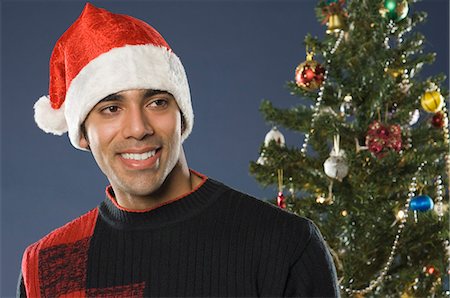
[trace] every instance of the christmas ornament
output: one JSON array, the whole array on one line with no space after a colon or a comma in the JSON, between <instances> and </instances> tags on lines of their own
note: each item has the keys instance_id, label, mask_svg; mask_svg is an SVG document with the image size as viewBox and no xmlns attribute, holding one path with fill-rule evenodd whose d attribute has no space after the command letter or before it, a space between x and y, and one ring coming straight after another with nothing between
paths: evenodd
<instances>
[{"instance_id":1,"label":"christmas ornament","mask_svg":"<svg viewBox=\"0 0 450 298\"><path fill-rule=\"evenodd\" d=\"M320 87L324 80L325 69L317 61L313 60L313 52L309 52L306 57L306 61L298 65L295 71L295 78L297 86L307 91L314 91Z\"/></svg>"},{"instance_id":2,"label":"christmas ornament","mask_svg":"<svg viewBox=\"0 0 450 298\"><path fill-rule=\"evenodd\" d=\"M277 173L278 175L278 189L277 204L280 208L285 209L286 207L285 196L284 198L283 191L283 171L282 169L278 169Z\"/></svg>"},{"instance_id":3,"label":"christmas ornament","mask_svg":"<svg viewBox=\"0 0 450 298\"><path fill-rule=\"evenodd\" d=\"M284 196L282 192L279 192L277 198L277 204L280 208L285 209L286 207L285 197Z\"/></svg>"},{"instance_id":4,"label":"christmas ornament","mask_svg":"<svg viewBox=\"0 0 450 298\"><path fill-rule=\"evenodd\" d=\"M386 69L385 67L385 72L389 74L393 79L397 79L399 77L404 73L404 69L402 68L391 68L387 67Z\"/></svg>"},{"instance_id":5,"label":"christmas ornament","mask_svg":"<svg viewBox=\"0 0 450 298\"><path fill-rule=\"evenodd\" d=\"M405 217L405 211L403 210L399 210L396 215L396 219L400 221L401 220Z\"/></svg>"},{"instance_id":6,"label":"christmas ornament","mask_svg":"<svg viewBox=\"0 0 450 298\"><path fill-rule=\"evenodd\" d=\"M324 204L326 201L325 194L321 194L317 196L316 201L316 202L320 204Z\"/></svg>"},{"instance_id":7,"label":"christmas ornament","mask_svg":"<svg viewBox=\"0 0 450 298\"><path fill-rule=\"evenodd\" d=\"M438 112L432 117L431 121L432 125L436 128L441 128L443 127L445 123L444 114L442 112Z\"/></svg>"},{"instance_id":8,"label":"christmas ornament","mask_svg":"<svg viewBox=\"0 0 450 298\"><path fill-rule=\"evenodd\" d=\"M406 17L409 9L407 0L385 0L382 5L382 6L379 10L380 14L384 17L393 20L397 22L400 21Z\"/></svg>"},{"instance_id":9,"label":"christmas ornament","mask_svg":"<svg viewBox=\"0 0 450 298\"><path fill-rule=\"evenodd\" d=\"M401 298L413 298L415 297L411 295L406 291L402 293L400 297Z\"/></svg>"},{"instance_id":10,"label":"christmas ornament","mask_svg":"<svg viewBox=\"0 0 450 298\"><path fill-rule=\"evenodd\" d=\"M344 102L352 102L352 96L349 94L347 94L344 98Z\"/></svg>"},{"instance_id":11,"label":"christmas ornament","mask_svg":"<svg viewBox=\"0 0 450 298\"><path fill-rule=\"evenodd\" d=\"M346 159L345 152L339 148L340 135L336 135L338 136L334 136L334 146L330 153L330 157L325 161L324 166L324 170L325 174L331 178L336 179L342 183L343 178L347 176L349 169Z\"/></svg>"},{"instance_id":12,"label":"christmas ornament","mask_svg":"<svg viewBox=\"0 0 450 298\"><path fill-rule=\"evenodd\" d=\"M411 199L410 204L410 210L424 212L433 209L434 203L432 199L427 195L420 195Z\"/></svg>"},{"instance_id":13,"label":"christmas ornament","mask_svg":"<svg viewBox=\"0 0 450 298\"><path fill-rule=\"evenodd\" d=\"M369 129L366 135L366 146L368 147L369 151L373 153L376 157L380 158L384 157L389 150L393 150L398 152L402 149L401 129L399 125L394 125L386 126L382 125L379 121L375 121L369 125Z\"/></svg>"},{"instance_id":14,"label":"christmas ornament","mask_svg":"<svg viewBox=\"0 0 450 298\"><path fill-rule=\"evenodd\" d=\"M405 78L407 79L403 79L401 83L399 83L399 87L401 92L406 95L408 94L410 89L412 85L409 80L409 79Z\"/></svg>"},{"instance_id":15,"label":"christmas ornament","mask_svg":"<svg viewBox=\"0 0 450 298\"><path fill-rule=\"evenodd\" d=\"M286 146L285 145L285 138L283 134L274 126L266 135L265 137L264 144L266 147L269 146L270 142L273 141L279 146L282 147Z\"/></svg>"},{"instance_id":16,"label":"christmas ornament","mask_svg":"<svg viewBox=\"0 0 450 298\"><path fill-rule=\"evenodd\" d=\"M445 215L446 207L442 201L438 201L440 202L436 202L436 204L434 204L434 208L433 209L436 214L437 214L439 218L441 218Z\"/></svg>"},{"instance_id":17,"label":"christmas ornament","mask_svg":"<svg viewBox=\"0 0 450 298\"><path fill-rule=\"evenodd\" d=\"M448 204L444 204L443 199L445 188L443 184L442 177L441 175L438 175L435 180L436 192L436 196L435 201L434 210L438 217L439 221L441 221L443 216L444 216L447 211L448 208Z\"/></svg>"},{"instance_id":18,"label":"christmas ornament","mask_svg":"<svg viewBox=\"0 0 450 298\"><path fill-rule=\"evenodd\" d=\"M428 265L423 268L423 272L427 274L428 275L439 275L439 270L437 269L432 265Z\"/></svg>"},{"instance_id":19,"label":"christmas ornament","mask_svg":"<svg viewBox=\"0 0 450 298\"><path fill-rule=\"evenodd\" d=\"M340 107L340 110L341 116L349 116L353 114L353 111L352 98L353 97L349 94L344 97L344 100Z\"/></svg>"},{"instance_id":20,"label":"christmas ornament","mask_svg":"<svg viewBox=\"0 0 450 298\"><path fill-rule=\"evenodd\" d=\"M256 163L260 165L265 165L267 161L267 158L264 156L264 152L262 152Z\"/></svg>"},{"instance_id":21,"label":"christmas ornament","mask_svg":"<svg viewBox=\"0 0 450 298\"><path fill-rule=\"evenodd\" d=\"M412 126L417 123L420 117L420 113L418 109L415 109L414 112L411 112L409 113L411 117L409 123L410 126Z\"/></svg>"},{"instance_id":22,"label":"christmas ornament","mask_svg":"<svg viewBox=\"0 0 450 298\"><path fill-rule=\"evenodd\" d=\"M432 91L426 91L422 97L421 100L421 104L424 110L430 113L435 113L441 110L443 106L444 102L444 98L438 90L434 90Z\"/></svg>"},{"instance_id":23,"label":"christmas ornament","mask_svg":"<svg viewBox=\"0 0 450 298\"><path fill-rule=\"evenodd\" d=\"M327 1L327 5L322 6L322 14L324 18L322 24L328 23L327 34L339 33L340 31L344 30L345 26L345 20L347 16L347 13L344 8L345 0L338 0L334 1Z\"/></svg>"},{"instance_id":24,"label":"christmas ornament","mask_svg":"<svg viewBox=\"0 0 450 298\"><path fill-rule=\"evenodd\" d=\"M331 34L341 32L339 31L344 30L345 26L345 24L343 18L340 14L333 14L329 17L328 22L328 27L326 31L327 34Z\"/></svg>"}]
</instances>

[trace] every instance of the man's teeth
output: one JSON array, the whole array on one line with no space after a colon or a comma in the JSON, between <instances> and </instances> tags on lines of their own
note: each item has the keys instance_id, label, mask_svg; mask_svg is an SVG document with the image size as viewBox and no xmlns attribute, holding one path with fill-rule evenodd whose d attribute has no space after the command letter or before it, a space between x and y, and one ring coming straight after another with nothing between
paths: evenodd
<instances>
[{"instance_id":1,"label":"man's teeth","mask_svg":"<svg viewBox=\"0 0 450 298\"><path fill-rule=\"evenodd\" d=\"M149 158L155 155L156 151L157 150L154 150L140 154L132 153L122 153L121 156L125 159L142 160L148 159Z\"/></svg>"}]
</instances>

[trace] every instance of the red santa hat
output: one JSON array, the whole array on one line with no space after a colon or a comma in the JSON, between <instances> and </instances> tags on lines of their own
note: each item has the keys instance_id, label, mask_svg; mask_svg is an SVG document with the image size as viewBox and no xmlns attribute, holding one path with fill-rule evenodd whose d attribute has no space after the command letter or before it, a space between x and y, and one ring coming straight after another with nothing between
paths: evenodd
<instances>
[{"instance_id":1,"label":"red santa hat","mask_svg":"<svg viewBox=\"0 0 450 298\"><path fill-rule=\"evenodd\" d=\"M57 41L50 59L50 72L49 95L41 97L34 106L35 112L35 120L39 127L46 132L58 135L68 132L70 140L74 147L85 150L79 146L80 132L80 127L90 111L100 100L111 94L130 89L149 89L166 91L172 94L176 100L184 119L184 130L182 136L183 141L187 138L192 129L194 117L191 102L189 87L185 71L180 59L175 55L164 39L153 27L142 21L126 15L115 14L87 3L81 15Z\"/></svg>"}]
</instances>

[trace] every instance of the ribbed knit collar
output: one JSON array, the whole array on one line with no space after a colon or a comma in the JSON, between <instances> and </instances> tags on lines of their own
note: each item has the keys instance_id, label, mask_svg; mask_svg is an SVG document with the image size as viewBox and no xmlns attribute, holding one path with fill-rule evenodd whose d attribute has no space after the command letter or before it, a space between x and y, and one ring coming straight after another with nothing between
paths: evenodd
<instances>
[{"instance_id":1,"label":"ribbed knit collar","mask_svg":"<svg viewBox=\"0 0 450 298\"><path fill-rule=\"evenodd\" d=\"M199 213L216 200L227 188L221 183L206 177L207 176L200 175L203 179L202 183L193 191L149 210L139 211L133 211L120 208L111 194L112 189L109 185L106 190L107 194L106 198L99 206L99 214L107 223L117 229L134 230L140 230L156 228L178 222L193 216Z\"/></svg>"}]
</instances>

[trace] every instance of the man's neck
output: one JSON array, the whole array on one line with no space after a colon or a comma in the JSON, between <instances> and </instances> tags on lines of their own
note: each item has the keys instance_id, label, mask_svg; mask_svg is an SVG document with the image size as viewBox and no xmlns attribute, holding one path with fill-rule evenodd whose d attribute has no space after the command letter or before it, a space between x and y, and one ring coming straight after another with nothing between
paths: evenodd
<instances>
[{"instance_id":1,"label":"man's neck","mask_svg":"<svg viewBox=\"0 0 450 298\"><path fill-rule=\"evenodd\" d=\"M154 192L149 195L144 196L140 196L124 193L119 193L115 192L115 200L120 207L130 210L150 210L162 205L167 202L171 201L184 196L191 192L202 182L202 178L190 171L183 156L165 180L163 184Z\"/></svg>"}]
</instances>

